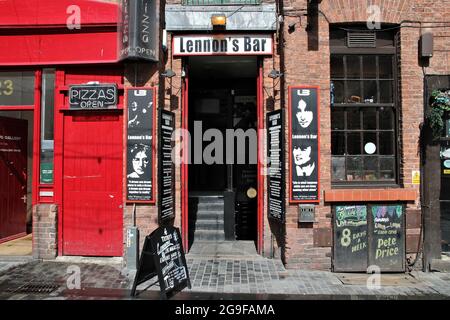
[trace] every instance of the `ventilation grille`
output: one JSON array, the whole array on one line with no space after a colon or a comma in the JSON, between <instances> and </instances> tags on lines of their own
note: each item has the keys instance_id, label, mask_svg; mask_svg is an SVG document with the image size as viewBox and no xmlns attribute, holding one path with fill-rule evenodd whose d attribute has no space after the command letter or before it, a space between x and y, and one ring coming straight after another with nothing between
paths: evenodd
<instances>
[{"instance_id":1,"label":"ventilation grille","mask_svg":"<svg viewBox=\"0 0 450 320\"><path fill-rule=\"evenodd\" d=\"M347 35L347 46L350 48L375 48L376 46L376 33L374 32L348 32Z\"/></svg>"}]
</instances>

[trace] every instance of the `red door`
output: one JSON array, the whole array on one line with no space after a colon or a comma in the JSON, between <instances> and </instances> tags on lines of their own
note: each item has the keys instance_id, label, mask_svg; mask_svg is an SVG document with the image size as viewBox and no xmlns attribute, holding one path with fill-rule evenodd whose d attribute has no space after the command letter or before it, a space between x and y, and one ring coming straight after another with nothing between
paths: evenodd
<instances>
[{"instance_id":1,"label":"red door","mask_svg":"<svg viewBox=\"0 0 450 320\"><path fill-rule=\"evenodd\" d=\"M77 112L68 113L64 116L63 175L63 255L108 256L122 256L122 228L123 224L122 193L122 151L122 113L89 112L81 114Z\"/></svg>"},{"instance_id":2,"label":"red door","mask_svg":"<svg viewBox=\"0 0 450 320\"><path fill-rule=\"evenodd\" d=\"M26 204L27 182L27 120L0 117L0 243L26 234Z\"/></svg>"}]
</instances>

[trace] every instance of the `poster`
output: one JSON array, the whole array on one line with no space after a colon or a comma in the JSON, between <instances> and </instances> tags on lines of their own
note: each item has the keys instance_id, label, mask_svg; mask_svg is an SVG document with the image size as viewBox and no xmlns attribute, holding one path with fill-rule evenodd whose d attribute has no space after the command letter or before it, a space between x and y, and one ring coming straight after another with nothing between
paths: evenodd
<instances>
[{"instance_id":1,"label":"poster","mask_svg":"<svg viewBox=\"0 0 450 320\"><path fill-rule=\"evenodd\" d=\"M127 159L126 163L127 172L126 179L127 201L139 201L154 202L154 190L153 185L154 167L154 115L155 97L153 88L128 88L127 93Z\"/></svg>"},{"instance_id":2,"label":"poster","mask_svg":"<svg viewBox=\"0 0 450 320\"><path fill-rule=\"evenodd\" d=\"M159 180L158 182L159 188L159 223L162 224L167 220L172 220L175 216L175 168L174 163L172 160L172 152L174 147L174 143L171 138L175 128L175 117L174 113L162 109L160 113L159 130L159 172L158 176Z\"/></svg>"},{"instance_id":3,"label":"poster","mask_svg":"<svg viewBox=\"0 0 450 320\"><path fill-rule=\"evenodd\" d=\"M319 104L318 99L319 91L318 87L302 87L289 87L289 137L290 181L290 201L295 203L308 202L319 202L319 173L320 169L319 164L320 157L319 152Z\"/></svg>"}]
</instances>

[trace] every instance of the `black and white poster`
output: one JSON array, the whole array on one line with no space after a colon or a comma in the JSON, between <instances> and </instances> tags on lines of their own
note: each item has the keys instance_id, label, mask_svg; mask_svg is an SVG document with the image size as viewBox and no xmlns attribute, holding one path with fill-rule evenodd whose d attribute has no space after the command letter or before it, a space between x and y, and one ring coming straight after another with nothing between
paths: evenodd
<instances>
[{"instance_id":1,"label":"black and white poster","mask_svg":"<svg viewBox=\"0 0 450 320\"><path fill-rule=\"evenodd\" d=\"M165 110L161 110L159 119L159 173L158 175L159 179L158 183L159 187L159 223L163 225L165 221L172 220L175 216L175 168L174 163L172 160L172 154L174 143L172 140L172 135L174 131L174 125L175 117L174 113Z\"/></svg>"},{"instance_id":2,"label":"black and white poster","mask_svg":"<svg viewBox=\"0 0 450 320\"><path fill-rule=\"evenodd\" d=\"M318 97L319 91L318 87L305 87L300 86L289 88L289 130L290 148L289 152L290 166L290 202L318 202L319 200L319 134L319 108Z\"/></svg>"},{"instance_id":3,"label":"black and white poster","mask_svg":"<svg viewBox=\"0 0 450 320\"><path fill-rule=\"evenodd\" d=\"M155 97L153 88L129 88L127 91L127 176L127 201L143 201L154 202L154 190L153 186L154 166L153 160L154 140L154 101Z\"/></svg>"},{"instance_id":4,"label":"black and white poster","mask_svg":"<svg viewBox=\"0 0 450 320\"><path fill-rule=\"evenodd\" d=\"M267 126L268 162L268 213L268 217L279 221L283 223L285 222L285 203L284 162L284 115L281 109L271 112L266 115Z\"/></svg>"}]
</instances>

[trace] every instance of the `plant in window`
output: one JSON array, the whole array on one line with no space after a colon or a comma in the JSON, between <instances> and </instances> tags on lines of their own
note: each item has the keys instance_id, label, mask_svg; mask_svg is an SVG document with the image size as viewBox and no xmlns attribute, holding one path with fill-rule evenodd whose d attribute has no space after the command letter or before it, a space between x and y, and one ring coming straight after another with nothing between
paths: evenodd
<instances>
[{"instance_id":1,"label":"plant in window","mask_svg":"<svg viewBox=\"0 0 450 320\"><path fill-rule=\"evenodd\" d=\"M427 117L431 127L434 139L437 140L441 137L444 127L444 121L443 119L446 112L450 112L450 90L443 91L439 90L432 91L431 100L431 109L428 114Z\"/></svg>"}]
</instances>

